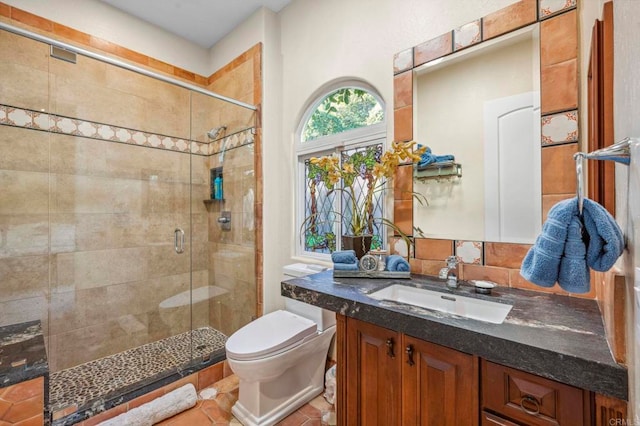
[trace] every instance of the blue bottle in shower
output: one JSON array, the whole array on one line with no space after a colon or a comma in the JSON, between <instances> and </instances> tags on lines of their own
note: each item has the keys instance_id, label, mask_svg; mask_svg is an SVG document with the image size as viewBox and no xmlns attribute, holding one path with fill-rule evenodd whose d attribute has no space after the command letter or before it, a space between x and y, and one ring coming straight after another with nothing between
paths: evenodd
<instances>
[{"instance_id":1,"label":"blue bottle in shower","mask_svg":"<svg viewBox=\"0 0 640 426\"><path fill-rule=\"evenodd\" d=\"M223 199L223 184L222 177L223 176L219 175L214 179L214 199Z\"/></svg>"}]
</instances>

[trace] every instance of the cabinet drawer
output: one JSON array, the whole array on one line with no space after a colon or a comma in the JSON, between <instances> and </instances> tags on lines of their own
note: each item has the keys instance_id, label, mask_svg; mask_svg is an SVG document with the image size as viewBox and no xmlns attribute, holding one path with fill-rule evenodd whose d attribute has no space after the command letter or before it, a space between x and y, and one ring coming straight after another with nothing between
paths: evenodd
<instances>
[{"instance_id":1,"label":"cabinet drawer","mask_svg":"<svg viewBox=\"0 0 640 426\"><path fill-rule=\"evenodd\" d=\"M534 426L540 425L581 426L591 424L589 416L585 416L585 397L583 390L530 374L483 360L482 367L482 404L484 409L500 414L519 422Z\"/></svg>"},{"instance_id":2,"label":"cabinet drawer","mask_svg":"<svg viewBox=\"0 0 640 426\"><path fill-rule=\"evenodd\" d=\"M481 426L521 426L517 424L505 419L487 412L483 410L481 418Z\"/></svg>"}]
</instances>

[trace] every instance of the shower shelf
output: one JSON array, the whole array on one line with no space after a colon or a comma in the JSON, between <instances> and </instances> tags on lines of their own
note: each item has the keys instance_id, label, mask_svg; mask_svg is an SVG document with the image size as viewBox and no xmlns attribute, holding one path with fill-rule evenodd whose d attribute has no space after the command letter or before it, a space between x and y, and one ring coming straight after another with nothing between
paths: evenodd
<instances>
[{"instance_id":1,"label":"shower shelf","mask_svg":"<svg viewBox=\"0 0 640 426\"><path fill-rule=\"evenodd\" d=\"M206 199L202 201L207 205L219 203L224 203L225 201L225 199Z\"/></svg>"}]
</instances>

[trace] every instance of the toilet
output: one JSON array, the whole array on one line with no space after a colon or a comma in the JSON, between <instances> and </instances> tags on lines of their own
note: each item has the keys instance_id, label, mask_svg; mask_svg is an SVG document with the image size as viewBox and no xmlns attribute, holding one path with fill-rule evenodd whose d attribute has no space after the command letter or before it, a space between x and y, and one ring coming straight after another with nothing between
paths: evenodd
<instances>
[{"instance_id":1,"label":"toilet","mask_svg":"<svg viewBox=\"0 0 640 426\"><path fill-rule=\"evenodd\" d=\"M285 298L285 310L279 310L265 315L248 324L229 337L226 344L227 363L239 379L239 397L232 409L233 414L244 426L263 425L273 425L296 410L322 392L324 385L325 364L328 350L336 328L335 313L305 303ZM284 280L321 271L315 265L295 264L284 267Z\"/></svg>"}]
</instances>

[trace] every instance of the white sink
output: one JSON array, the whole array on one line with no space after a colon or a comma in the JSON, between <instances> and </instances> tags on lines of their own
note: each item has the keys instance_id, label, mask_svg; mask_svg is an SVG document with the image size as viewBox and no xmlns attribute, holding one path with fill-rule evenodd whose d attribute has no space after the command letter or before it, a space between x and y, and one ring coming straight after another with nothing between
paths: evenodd
<instances>
[{"instance_id":1,"label":"white sink","mask_svg":"<svg viewBox=\"0 0 640 426\"><path fill-rule=\"evenodd\" d=\"M511 310L512 305L467 297L451 293L450 294L424 289L411 287L403 285L395 284L367 295L375 300L391 301L425 308L492 323L501 324Z\"/></svg>"}]
</instances>

